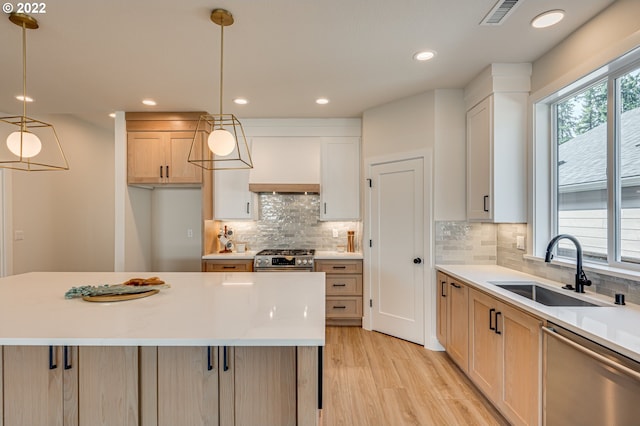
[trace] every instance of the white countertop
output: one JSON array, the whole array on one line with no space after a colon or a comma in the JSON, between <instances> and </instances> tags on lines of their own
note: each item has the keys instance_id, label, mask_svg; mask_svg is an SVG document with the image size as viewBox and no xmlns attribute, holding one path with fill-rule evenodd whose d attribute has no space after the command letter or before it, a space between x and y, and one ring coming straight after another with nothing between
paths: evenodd
<instances>
[{"instance_id":1,"label":"white countertop","mask_svg":"<svg viewBox=\"0 0 640 426\"><path fill-rule=\"evenodd\" d=\"M314 259L319 260L340 260L359 259L363 259L363 253L359 252L354 253L333 251L316 251L314 255ZM254 258L256 254L256 251L248 251L244 253L238 253L234 252L230 253L213 253L202 256L202 260L249 260Z\"/></svg>"},{"instance_id":2,"label":"white countertop","mask_svg":"<svg viewBox=\"0 0 640 426\"><path fill-rule=\"evenodd\" d=\"M256 254L256 251L246 251L243 253L232 252L230 253L213 253L202 256L202 260L253 260Z\"/></svg>"},{"instance_id":3,"label":"white countertop","mask_svg":"<svg viewBox=\"0 0 640 426\"><path fill-rule=\"evenodd\" d=\"M342 260L359 259L363 259L363 253L359 252L349 252L327 251L316 251L314 255L314 260Z\"/></svg>"},{"instance_id":4,"label":"white countertop","mask_svg":"<svg viewBox=\"0 0 640 426\"><path fill-rule=\"evenodd\" d=\"M198 272L166 273L91 273L87 272L67 273L34 272L0 279L0 345L177 346L323 346L325 341L325 273L294 272L274 273L202 273ZM172 287L154 295L136 300L106 303L87 302L81 299L64 299L65 292L73 286L111 284L121 283L130 278L158 276Z\"/></svg>"},{"instance_id":5,"label":"white countertop","mask_svg":"<svg viewBox=\"0 0 640 426\"><path fill-rule=\"evenodd\" d=\"M558 288L563 285L560 283L499 266L491 265L436 265L437 269L453 277L466 282L541 318L551 321L628 357L640 362L640 306L632 304L621 306L613 304L613 298L597 294L587 288L586 293L582 295L564 290L559 291L567 292L572 296L588 300L604 302L610 306L588 307L562 307L546 306L517 295L490 283L490 281L535 281Z\"/></svg>"}]
</instances>

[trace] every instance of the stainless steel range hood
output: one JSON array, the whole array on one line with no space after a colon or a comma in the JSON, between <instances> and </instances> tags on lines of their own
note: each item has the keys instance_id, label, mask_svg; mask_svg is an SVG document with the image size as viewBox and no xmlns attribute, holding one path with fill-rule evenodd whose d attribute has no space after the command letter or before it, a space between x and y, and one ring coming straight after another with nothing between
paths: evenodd
<instances>
[{"instance_id":1,"label":"stainless steel range hood","mask_svg":"<svg viewBox=\"0 0 640 426\"><path fill-rule=\"evenodd\" d=\"M303 193L320 193L320 139L313 137L254 137L252 141L252 159L254 166L249 175L249 190L253 192Z\"/></svg>"}]
</instances>

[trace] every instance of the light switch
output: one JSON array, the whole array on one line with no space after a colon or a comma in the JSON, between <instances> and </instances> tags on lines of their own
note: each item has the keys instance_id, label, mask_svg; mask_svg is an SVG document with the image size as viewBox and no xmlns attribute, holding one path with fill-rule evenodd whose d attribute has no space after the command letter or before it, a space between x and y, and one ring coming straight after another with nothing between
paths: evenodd
<instances>
[{"instance_id":1,"label":"light switch","mask_svg":"<svg viewBox=\"0 0 640 426\"><path fill-rule=\"evenodd\" d=\"M193 229L189 228L188 230L187 228L187 238L193 238Z\"/></svg>"},{"instance_id":2,"label":"light switch","mask_svg":"<svg viewBox=\"0 0 640 426\"><path fill-rule=\"evenodd\" d=\"M523 236L516 236L516 248L519 250L526 250L525 243L525 237Z\"/></svg>"},{"instance_id":3,"label":"light switch","mask_svg":"<svg viewBox=\"0 0 640 426\"><path fill-rule=\"evenodd\" d=\"M24 240L24 232L21 230L16 230L14 233L14 239L15 241L19 241Z\"/></svg>"}]
</instances>

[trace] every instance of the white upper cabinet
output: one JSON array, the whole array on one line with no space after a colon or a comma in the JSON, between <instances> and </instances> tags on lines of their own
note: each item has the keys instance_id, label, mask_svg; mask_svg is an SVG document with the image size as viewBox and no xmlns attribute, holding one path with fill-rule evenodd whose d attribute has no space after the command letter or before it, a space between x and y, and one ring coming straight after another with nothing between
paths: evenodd
<instances>
[{"instance_id":1,"label":"white upper cabinet","mask_svg":"<svg viewBox=\"0 0 640 426\"><path fill-rule=\"evenodd\" d=\"M360 220L360 137L326 137L322 140L321 151L321 173L320 220L327 221Z\"/></svg>"},{"instance_id":2,"label":"white upper cabinet","mask_svg":"<svg viewBox=\"0 0 640 426\"><path fill-rule=\"evenodd\" d=\"M466 118L467 132L467 220L478 221L500 223L523 223L527 221L526 154L527 104L529 86L530 64L493 64L472 82L465 92L465 96L472 107L468 109Z\"/></svg>"},{"instance_id":3,"label":"white upper cabinet","mask_svg":"<svg viewBox=\"0 0 640 426\"><path fill-rule=\"evenodd\" d=\"M214 172L214 219L219 220L256 220L258 216L258 195L249 191L249 169L243 169L241 170L219 170ZM247 140L250 150L252 140Z\"/></svg>"}]
</instances>

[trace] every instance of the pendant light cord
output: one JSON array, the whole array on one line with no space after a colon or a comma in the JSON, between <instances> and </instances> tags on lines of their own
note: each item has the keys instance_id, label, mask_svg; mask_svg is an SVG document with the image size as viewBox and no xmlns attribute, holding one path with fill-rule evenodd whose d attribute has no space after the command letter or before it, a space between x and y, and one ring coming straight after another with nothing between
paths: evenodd
<instances>
[{"instance_id":1,"label":"pendant light cord","mask_svg":"<svg viewBox=\"0 0 640 426\"><path fill-rule=\"evenodd\" d=\"M223 69L224 47L224 23L221 24L221 37L220 60L220 95L219 106L220 114L222 117L223 111ZM221 129L222 127L222 120L221 122Z\"/></svg>"},{"instance_id":2,"label":"pendant light cord","mask_svg":"<svg viewBox=\"0 0 640 426\"><path fill-rule=\"evenodd\" d=\"M27 71L26 48L26 24L24 21L22 24L22 44L23 50L22 48L23 60L23 113L22 122L21 128L22 132L26 131L26 121L25 123L26 115L26 102L27 104L26 97L26 81Z\"/></svg>"}]
</instances>

